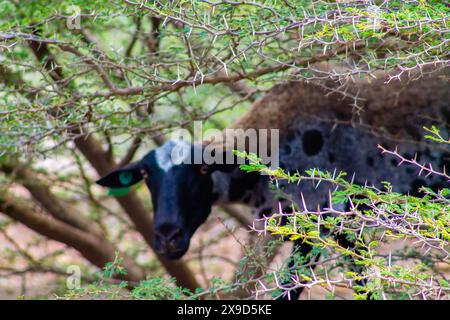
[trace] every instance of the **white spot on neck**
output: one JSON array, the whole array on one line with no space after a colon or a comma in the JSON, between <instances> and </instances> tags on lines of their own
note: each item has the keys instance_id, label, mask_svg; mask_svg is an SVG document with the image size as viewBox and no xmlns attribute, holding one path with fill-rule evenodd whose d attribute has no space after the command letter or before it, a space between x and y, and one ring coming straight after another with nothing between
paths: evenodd
<instances>
[{"instance_id":1,"label":"white spot on neck","mask_svg":"<svg viewBox=\"0 0 450 320\"><path fill-rule=\"evenodd\" d=\"M173 167L181 164L186 162L186 160L190 159L191 148L191 144L183 140L170 140L160 147L156 149L155 156L156 162L159 168L166 172L167 172Z\"/></svg>"}]
</instances>

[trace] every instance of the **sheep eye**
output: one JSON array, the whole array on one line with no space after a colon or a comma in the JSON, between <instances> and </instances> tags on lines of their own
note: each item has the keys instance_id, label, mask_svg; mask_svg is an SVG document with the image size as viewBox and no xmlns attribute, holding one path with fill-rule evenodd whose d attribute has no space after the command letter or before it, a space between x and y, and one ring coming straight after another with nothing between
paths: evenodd
<instances>
[{"instance_id":1,"label":"sheep eye","mask_svg":"<svg viewBox=\"0 0 450 320\"><path fill-rule=\"evenodd\" d=\"M204 165L200 166L199 172L204 175L208 174L210 173L209 166L207 165Z\"/></svg>"},{"instance_id":2,"label":"sheep eye","mask_svg":"<svg viewBox=\"0 0 450 320\"><path fill-rule=\"evenodd\" d=\"M148 174L147 170L143 169L141 169L140 172L144 180L146 180L148 178Z\"/></svg>"}]
</instances>

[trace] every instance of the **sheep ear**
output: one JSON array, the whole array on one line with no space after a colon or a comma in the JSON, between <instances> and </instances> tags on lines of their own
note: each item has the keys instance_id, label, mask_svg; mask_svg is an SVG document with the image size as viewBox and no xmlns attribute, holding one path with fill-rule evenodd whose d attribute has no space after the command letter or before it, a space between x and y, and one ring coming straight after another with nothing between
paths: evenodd
<instances>
[{"instance_id":1,"label":"sheep ear","mask_svg":"<svg viewBox=\"0 0 450 320\"><path fill-rule=\"evenodd\" d=\"M126 166L119 169L112 171L95 182L100 185L111 188L124 188L128 187L137 183L143 179L146 172L145 167L142 161L137 161L139 162L134 162Z\"/></svg>"}]
</instances>

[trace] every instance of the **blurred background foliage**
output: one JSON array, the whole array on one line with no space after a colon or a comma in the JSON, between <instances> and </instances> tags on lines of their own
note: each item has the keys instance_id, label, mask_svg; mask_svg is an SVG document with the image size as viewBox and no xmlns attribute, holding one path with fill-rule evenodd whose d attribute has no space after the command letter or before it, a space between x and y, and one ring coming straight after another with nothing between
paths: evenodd
<instances>
[{"instance_id":1,"label":"blurred background foliage","mask_svg":"<svg viewBox=\"0 0 450 320\"><path fill-rule=\"evenodd\" d=\"M129 198L113 199L92 184L96 178L119 164L125 164L162 142L172 130L182 127L189 128L194 120L204 120L204 129L226 127L245 112L251 104L276 84L289 80L331 79L341 84L343 92L353 79L374 77L378 71L392 71L390 81L407 73L433 66L438 69L449 64L449 5L447 1L220 1L85 1L26 1L0 0L0 175L1 235L0 269L4 279L18 278L19 294L28 295L26 279L28 273L46 273L54 275L64 285L67 264L82 265L83 280L93 281L97 270L121 252L129 272L116 278L133 282L145 279L146 274L176 277L177 284L195 291L196 287L222 286L211 279L218 272L231 279L244 253L236 253L230 272L221 267L226 257L214 257L222 262L205 271L202 252L206 248L208 257L219 250L232 250L235 235L229 230L246 222L241 213L246 209L216 209L217 217L225 222L217 230L217 219L202 228L208 242L200 236L186 261L173 264L152 254L146 230L152 227L147 211L152 209L145 189L139 186ZM24 232L20 222L37 232L22 239ZM322 63L337 66L325 69L317 67ZM91 241L80 245L81 238ZM199 272L202 280L191 275ZM80 259L79 253L90 262Z\"/></svg>"}]
</instances>

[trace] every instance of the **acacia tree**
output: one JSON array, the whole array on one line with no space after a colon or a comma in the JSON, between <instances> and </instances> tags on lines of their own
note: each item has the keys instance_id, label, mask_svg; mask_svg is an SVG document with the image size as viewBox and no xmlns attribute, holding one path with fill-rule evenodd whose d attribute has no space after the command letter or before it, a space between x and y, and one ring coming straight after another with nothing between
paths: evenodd
<instances>
[{"instance_id":1,"label":"acacia tree","mask_svg":"<svg viewBox=\"0 0 450 320\"><path fill-rule=\"evenodd\" d=\"M138 189L114 198L117 205L105 201L106 195L93 186L93 180L118 166L129 163L135 156L162 142L173 129L187 127L195 120L204 121L208 127L222 128L275 84L288 80L333 80L338 91L345 92L356 77L375 77L378 71L389 71L388 83L412 72L420 76L420 70L437 70L448 66L448 4L441 1L180 1L96 1L74 0L70 4L58 1L30 1L25 5L19 1L0 1L0 86L1 115L0 140L0 210L5 216L0 231L12 242L7 230L11 224L22 223L44 237L61 242L75 249L92 264L100 268L114 259L118 250L128 272L116 274L133 284L145 278L149 269L137 260L138 253L122 245L124 234L139 233L141 251L152 249L151 205ZM154 254L160 266L182 286L193 291L201 287L186 261L169 261ZM16 249L28 263L26 269L18 270L14 264L1 266L6 273L35 270L65 273L47 257L35 259L16 242ZM63 159L67 170L43 165L45 159ZM225 210L245 226L250 223L231 207ZM113 232L107 219L114 219L120 226L120 232ZM355 108L360 105L357 93L353 95ZM337 67L321 68L324 63Z\"/></svg>"}]
</instances>

